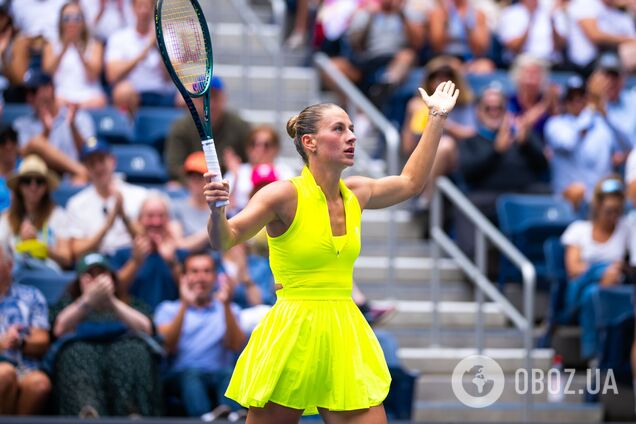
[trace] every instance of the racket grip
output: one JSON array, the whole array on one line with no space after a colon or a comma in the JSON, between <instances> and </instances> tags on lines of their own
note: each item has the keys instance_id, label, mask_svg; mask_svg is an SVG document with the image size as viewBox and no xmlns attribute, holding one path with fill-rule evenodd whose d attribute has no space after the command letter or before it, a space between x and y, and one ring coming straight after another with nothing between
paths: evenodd
<instances>
[{"instance_id":1,"label":"racket grip","mask_svg":"<svg viewBox=\"0 0 636 424\"><path fill-rule=\"evenodd\" d=\"M210 138L211 139L202 140L202 146L207 166L209 172L212 172L216 174L213 178L213 181L217 182L222 181L221 171L215 146L214 140ZM216 207L220 207L228 205L230 201L217 201L215 205Z\"/></svg>"}]
</instances>

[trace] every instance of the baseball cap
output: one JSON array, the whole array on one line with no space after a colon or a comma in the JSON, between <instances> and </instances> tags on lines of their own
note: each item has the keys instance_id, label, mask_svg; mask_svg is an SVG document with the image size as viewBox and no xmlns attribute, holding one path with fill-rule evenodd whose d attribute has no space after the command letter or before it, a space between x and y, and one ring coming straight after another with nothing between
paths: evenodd
<instances>
[{"instance_id":1,"label":"baseball cap","mask_svg":"<svg viewBox=\"0 0 636 424\"><path fill-rule=\"evenodd\" d=\"M105 256L101 253L93 252L94 253L89 253L82 257L78 262L76 268L77 273L80 274L87 272L90 269L94 267L101 267L105 269L110 272L113 272L113 269Z\"/></svg>"},{"instance_id":2,"label":"baseball cap","mask_svg":"<svg viewBox=\"0 0 636 424\"><path fill-rule=\"evenodd\" d=\"M251 180L254 188L259 188L270 183L274 182L278 180L276 173L272 165L268 164L260 164L255 166L252 171Z\"/></svg>"},{"instance_id":3,"label":"baseball cap","mask_svg":"<svg viewBox=\"0 0 636 424\"><path fill-rule=\"evenodd\" d=\"M224 84L221 78L215 75L211 78L210 84L210 88L213 89L218 90L220 91L224 89Z\"/></svg>"},{"instance_id":4,"label":"baseball cap","mask_svg":"<svg viewBox=\"0 0 636 424\"><path fill-rule=\"evenodd\" d=\"M52 77L48 74L40 70L34 69L30 69L24 74L23 84L25 88L30 89L36 89L43 86L48 85L53 83Z\"/></svg>"},{"instance_id":5,"label":"baseball cap","mask_svg":"<svg viewBox=\"0 0 636 424\"><path fill-rule=\"evenodd\" d=\"M607 72L622 73L622 65L619 57L615 53L609 52L605 52L599 59L596 66L596 69L602 71Z\"/></svg>"},{"instance_id":6,"label":"baseball cap","mask_svg":"<svg viewBox=\"0 0 636 424\"><path fill-rule=\"evenodd\" d=\"M89 156L95 153L110 153L110 148L109 144L105 141L101 139L94 137L89 137L84 144L81 150L80 155L80 160L85 160Z\"/></svg>"},{"instance_id":7,"label":"baseball cap","mask_svg":"<svg viewBox=\"0 0 636 424\"><path fill-rule=\"evenodd\" d=\"M586 90L584 81L579 75L574 75L567 79L565 86L564 99L569 99L577 94L584 95Z\"/></svg>"},{"instance_id":8,"label":"baseball cap","mask_svg":"<svg viewBox=\"0 0 636 424\"><path fill-rule=\"evenodd\" d=\"M201 150L190 154L186 159L183 166L184 173L192 173L205 174L207 171L207 166L204 154Z\"/></svg>"}]
</instances>

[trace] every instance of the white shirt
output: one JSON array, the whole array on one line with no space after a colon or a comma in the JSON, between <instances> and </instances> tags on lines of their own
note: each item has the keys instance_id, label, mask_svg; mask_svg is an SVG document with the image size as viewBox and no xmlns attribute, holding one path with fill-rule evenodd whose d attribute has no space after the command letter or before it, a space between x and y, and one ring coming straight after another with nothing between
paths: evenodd
<instances>
[{"instance_id":1,"label":"white shirt","mask_svg":"<svg viewBox=\"0 0 636 424\"><path fill-rule=\"evenodd\" d=\"M597 58L598 53L598 49L586 36L579 25L579 21L586 19L596 19L598 28L603 32L614 35L631 36L636 36L636 30L634 22L628 14L607 6L600 0L573 0L570 4L567 10L569 18L568 47L568 55L571 61L580 66L585 66Z\"/></svg>"},{"instance_id":2,"label":"white shirt","mask_svg":"<svg viewBox=\"0 0 636 424\"><path fill-rule=\"evenodd\" d=\"M104 95L99 79L90 79L81 59L80 54L75 46L69 46L61 60L54 75L54 82L57 96L67 101L78 103L84 102ZM98 48L97 41L93 40L89 40L86 50L85 57L90 57L93 53L93 49ZM55 56L59 54L63 47L61 43L57 42L51 42Z\"/></svg>"},{"instance_id":3,"label":"white shirt","mask_svg":"<svg viewBox=\"0 0 636 424\"><path fill-rule=\"evenodd\" d=\"M552 25L551 10L541 3L535 11L531 27L521 51L523 53L529 53L536 57L551 61L558 59L558 54L555 50ZM499 34L501 40L505 43L522 36L527 30L530 23L531 15L529 11L524 5L518 3L507 7L502 11L500 19ZM563 36L566 32L566 26L565 17L562 12L555 15L555 24L557 32Z\"/></svg>"},{"instance_id":4,"label":"white shirt","mask_svg":"<svg viewBox=\"0 0 636 424\"><path fill-rule=\"evenodd\" d=\"M168 82L163 67L164 67L158 50L154 47L137 66L130 72L126 78L134 87L139 92L161 92L166 93L174 90L174 85ZM129 61L138 57L148 44L154 28L145 36L140 35L134 27L130 27L118 31L109 38L107 43L105 57L105 63L107 64L113 61Z\"/></svg>"},{"instance_id":5,"label":"white shirt","mask_svg":"<svg viewBox=\"0 0 636 424\"><path fill-rule=\"evenodd\" d=\"M94 186L91 185L70 198L67 207L69 223L69 237L83 239L90 237L97 233L105 223L107 214L114 206L115 200L114 196L104 199L98 194ZM129 219L136 220L142 205L147 195L147 189L130 184L116 179L115 185L122 195L124 203L124 212ZM116 219L113 225L103 239L99 247L99 251L104 254L112 254L116 249L130 245L132 240L124 224L121 219Z\"/></svg>"},{"instance_id":6,"label":"white shirt","mask_svg":"<svg viewBox=\"0 0 636 424\"><path fill-rule=\"evenodd\" d=\"M630 234L629 237L628 247L629 251L629 261L631 266L636 266L636 210L631 210L628 215L626 219Z\"/></svg>"},{"instance_id":7,"label":"white shirt","mask_svg":"<svg viewBox=\"0 0 636 424\"><path fill-rule=\"evenodd\" d=\"M134 25L135 19L132 7L132 0L123 0L123 14L119 11L116 0L107 0L104 11L99 21L94 23L100 8L100 0L80 0L81 6L86 18L87 25L93 35L101 40L107 40L109 36L121 29Z\"/></svg>"},{"instance_id":8,"label":"white shirt","mask_svg":"<svg viewBox=\"0 0 636 424\"><path fill-rule=\"evenodd\" d=\"M20 29L23 34L30 36L42 35L49 40L58 40L58 24L61 8L68 0L15 0L11 2L11 13L15 25Z\"/></svg>"},{"instance_id":9,"label":"white shirt","mask_svg":"<svg viewBox=\"0 0 636 424\"><path fill-rule=\"evenodd\" d=\"M575 221L569 225L561 237L561 241L564 246L575 246L580 248L582 260L588 263L609 263L623 260L628 245L629 233L629 228L625 219L621 219L618 223L612 235L607 241L603 243L593 240L592 235L592 221Z\"/></svg>"}]
</instances>

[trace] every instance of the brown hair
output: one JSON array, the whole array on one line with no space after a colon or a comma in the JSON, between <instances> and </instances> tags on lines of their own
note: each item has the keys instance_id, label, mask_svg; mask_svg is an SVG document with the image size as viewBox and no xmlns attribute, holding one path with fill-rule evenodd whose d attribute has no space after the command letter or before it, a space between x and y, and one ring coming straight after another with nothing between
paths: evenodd
<instances>
[{"instance_id":1,"label":"brown hair","mask_svg":"<svg viewBox=\"0 0 636 424\"><path fill-rule=\"evenodd\" d=\"M77 6L80 14L82 18L83 27L80 36L81 43L81 47L85 49L88 43L89 35L86 23L85 16L79 2L75 1L66 2L60 10L58 22L58 32L60 39L62 39L63 23L62 17L66 9L72 5Z\"/></svg>"},{"instance_id":2,"label":"brown hair","mask_svg":"<svg viewBox=\"0 0 636 424\"><path fill-rule=\"evenodd\" d=\"M318 129L318 123L323 118L324 110L337 106L331 103L321 103L309 106L302 110L299 114L292 117L288 120L286 128L289 135L293 140L295 147L305 164L308 164L308 157L303 147L301 140L302 136L306 134L315 134Z\"/></svg>"},{"instance_id":3,"label":"brown hair","mask_svg":"<svg viewBox=\"0 0 636 424\"><path fill-rule=\"evenodd\" d=\"M13 196L8 212L8 216L9 224L13 234L18 234L22 223L27 214L23 196L20 189L19 183L15 190L12 190ZM55 206L51 196L51 190L47 181L47 190L42 197L37 208L32 224L40 231L52 213Z\"/></svg>"},{"instance_id":4,"label":"brown hair","mask_svg":"<svg viewBox=\"0 0 636 424\"><path fill-rule=\"evenodd\" d=\"M422 85L428 94L432 95L437 87L432 86L433 76L438 73L448 73L452 82L455 84L460 93L457 101L457 105L471 105L475 100L473 92L463 75L460 67L461 65L456 58L448 56L439 56L430 60L425 67L425 76Z\"/></svg>"},{"instance_id":5,"label":"brown hair","mask_svg":"<svg viewBox=\"0 0 636 424\"><path fill-rule=\"evenodd\" d=\"M625 198L625 192L622 180L617 176L610 176L602 179L595 185L590 205L590 217L593 221L597 217L599 209L604 200L608 197L614 196L620 198L623 202Z\"/></svg>"},{"instance_id":6,"label":"brown hair","mask_svg":"<svg viewBox=\"0 0 636 424\"><path fill-rule=\"evenodd\" d=\"M250 131L247 139L248 141L248 147L250 146L254 139L257 134L262 132L267 134L270 138L273 143L275 148L280 148L280 140L277 131L273 127L269 125L263 124L264 125L259 125L255 127Z\"/></svg>"}]
</instances>

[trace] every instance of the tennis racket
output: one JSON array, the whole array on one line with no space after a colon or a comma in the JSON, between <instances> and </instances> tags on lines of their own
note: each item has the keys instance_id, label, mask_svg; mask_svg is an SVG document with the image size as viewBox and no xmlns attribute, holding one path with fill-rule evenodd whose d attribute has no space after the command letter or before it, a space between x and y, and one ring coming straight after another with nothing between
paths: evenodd
<instances>
[{"instance_id":1,"label":"tennis racket","mask_svg":"<svg viewBox=\"0 0 636 424\"><path fill-rule=\"evenodd\" d=\"M215 173L214 181L221 181L221 172L212 132L211 123L210 98L209 94L213 68L213 57L211 40L205 17L197 0L158 0L155 9L155 22L156 38L161 56L171 78L184 99L193 119L200 137L207 165L208 170ZM203 117L199 116L192 99L202 97L203 101ZM217 201L216 207L227 205L229 201Z\"/></svg>"}]
</instances>

